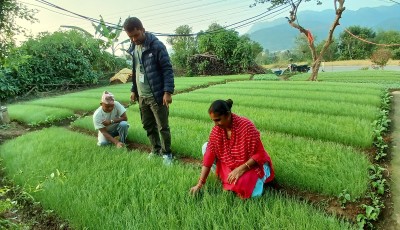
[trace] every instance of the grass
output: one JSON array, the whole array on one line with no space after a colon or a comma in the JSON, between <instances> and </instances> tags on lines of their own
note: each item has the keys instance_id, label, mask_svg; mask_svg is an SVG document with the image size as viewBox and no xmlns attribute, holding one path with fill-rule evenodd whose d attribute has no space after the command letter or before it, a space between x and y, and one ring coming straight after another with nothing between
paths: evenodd
<instances>
[{"instance_id":1,"label":"grass","mask_svg":"<svg viewBox=\"0 0 400 230\"><path fill-rule=\"evenodd\" d=\"M359 197L363 195L367 188L368 179L367 168L370 163L365 155L350 147L348 147L332 142L327 142L283 134L261 131L262 140L266 149L270 154L273 160L278 181L285 186L320 193L331 196L335 196L340 193L343 189L347 189L353 197ZM211 121L206 121L176 117L170 116L170 124L172 132L172 149L176 157L190 157L202 160L201 147L208 139L209 133L213 125ZM128 116L134 118L129 121L131 126L129 130L128 140L139 143L149 145L145 131L141 128L139 112L130 108L128 111ZM73 122L73 126L89 130L93 130L93 126L91 116Z\"/></svg>"},{"instance_id":2,"label":"grass","mask_svg":"<svg viewBox=\"0 0 400 230\"><path fill-rule=\"evenodd\" d=\"M253 121L260 130L266 130L275 132L286 133L304 137L336 142L353 146L362 147L369 147L372 143L372 128L371 121L365 119L342 116L337 116L322 114L316 114L304 112L289 111L278 109L261 108L255 107L237 105L232 108L235 113L248 117ZM188 102L183 103L177 103L170 112L170 116L206 121L210 120L206 112L210 103Z\"/></svg>"},{"instance_id":3,"label":"grass","mask_svg":"<svg viewBox=\"0 0 400 230\"><path fill-rule=\"evenodd\" d=\"M125 84L111 85L99 88L91 89L79 92L48 98L44 98L22 103L9 105L8 111L9 109L10 119L32 125L35 125L54 121L67 118L76 113L84 113L91 112L98 108L103 91L108 91L114 94L116 100L126 105L130 103L130 95L131 83ZM184 91L194 87L203 86L208 86L208 84L220 83L225 83L228 81L249 79L249 74L242 74L240 75L229 75L206 77L185 77L175 78L176 92ZM31 108L38 108L33 117L28 119L24 108L29 108L32 106L40 106Z\"/></svg>"},{"instance_id":4,"label":"grass","mask_svg":"<svg viewBox=\"0 0 400 230\"><path fill-rule=\"evenodd\" d=\"M160 159L148 161L147 156L134 151L129 154L124 150L112 148L100 148L95 145L95 138L73 132L60 128L51 128L28 134L8 142L0 147L1 157L7 160L4 163L8 175L27 188L41 188L32 194L46 208L55 210L63 218L69 220L72 227L76 229L114 229L208 229L212 228L234 229L238 226L246 226L252 229L266 228L271 229L349 229L353 227L302 202L268 191L262 198L249 200L245 202L237 198L230 193L222 191L215 177L211 176L202 194L194 198L188 195L189 188L195 184L199 173L199 169L177 163L171 167L163 167Z\"/></svg>"},{"instance_id":5,"label":"grass","mask_svg":"<svg viewBox=\"0 0 400 230\"><path fill-rule=\"evenodd\" d=\"M329 82L341 82L345 84L348 82L369 83L373 83L383 85L395 85L391 88L400 88L400 72L398 71L375 70L371 71L367 71L359 70L361 71L341 72L326 72L318 74L318 81ZM304 74L299 74L289 78L294 81L303 81L308 79L310 75L309 73L302 73Z\"/></svg>"},{"instance_id":6,"label":"grass","mask_svg":"<svg viewBox=\"0 0 400 230\"><path fill-rule=\"evenodd\" d=\"M281 97L272 95L270 96L265 96L263 90L256 91L252 90L252 95L243 95L232 93L225 93L223 97L232 99L235 105L246 106L254 108L277 110L276 109L286 110L289 112L293 111L332 115L353 117L358 118L363 118L371 120L371 122L375 119L379 111L376 106L371 105L361 104L339 101L340 102L333 100L341 95L337 93L327 93L324 95L332 100L323 100L316 98L305 100L301 98L290 97L291 92L286 93L288 97ZM188 95L182 94L174 96L174 100L180 102L199 102L210 103L221 95L219 94L208 93L200 92L192 92ZM364 97L358 96L360 100ZM258 94L254 93L258 91Z\"/></svg>"},{"instance_id":7,"label":"grass","mask_svg":"<svg viewBox=\"0 0 400 230\"><path fill-rule=\"evenodd\" d=\"M346 188L353 197L363 197L367 191L369 178L367 169L370 163L367 157L362 153L359 150L333 142L328 142L293 136L292 135L267 132L262 132L262 141L266 149L271 156L273 161L277 180L285 186L326 195L331 196L336 196Z\"/></svg>"},{"instance_id":8,"label":"grass","mask_svg":"<svg viewBox=\"0 0 400 230\"><path fill-rule=\"evenodd\" d=\"M251 229L345 229L353 227L348 223L344 223L304 203L271 191L259 199L252 199L245 202L222 190L214 175L210 177L203 193L195 198L188 196L188 189L196 183L200 170L199 166L176 163L170 168L162 167L161 159L148 160L146 154L118 149L96 147L96 135L90 136L58 128L52 128L28 134L0 145L0 156L4 159L7 175L26 188L48 209L53 209L63 218L69 220L74 228L81 229L139 229L145 228L154 229L234 229L238 226L247 226ZM217 85L174 96L174 101L170 108L170 123L172 135L172 149L175 156L201 159L201 146L207 139L213 124L208 117L207 110L213 99L234 99L233 112L251 119L260 131L263 143L273 160L277 180L287 188L335 197L345 189L353 197L363 198L368 188L368 157L358 149L372 147L372 122L377 115L385 85L372 80L376 78L396 84L396 73L385 71L369 76L365 71L355 71L350 73L323 75L321 82L281 81L243 81ZM54 119L46 113L55 114L62 110L72 113L77 110L97 104L102 91L106 89L128 101L130 84L89 90L61 96L38 103L46 106L33 105L28 103L9 106L10 117L33 123ZM142 127L138 107L136 103L130 106L127 113L130 126L128 137L130 141L150 145ZM226 76L219 77L176 78L175 84L185 90L189 88L227 82ZM91 115L74 121L73 126L94 132ZM343 78L368 78L367 83L327 82ZM32 122L27 114L37 113L36 121ZM229 79L245 79L249 76L238 76ZM60 108L59 103L72 109ZM58 119L69 115L57 115Z\"/></svg>"},{"instance_id":9,"label":"grass","mask_svg":"<svg viewBox=\"0 0 400 230\"><path fill-rule=\"evenodd\" d=\"M342 61L336 61L328 62L324 62L325 68L329 67L330 66L354 66L367 67L372 65L373 63L372 64L371 60L344 60ZM272 64L268 65L264 65L265 68L279 68L277 67L285 68L287 67L289 63L285 62L285 63ZM398 60L396 60L390 59L387 64L388 65L393 65L397 66L400 65L400 61ZM295 63L299 65L306 64L308 63L303 62L305 63Z\"/></svg>"},{"instance_id":10,"label":"grass","mask_svg":"<svg viewBox=\"0 0 400 230\"><path fill-rule=\"evenodd\" d=\"M75 116L74 111L69 109L63 108L57 108L37 105L21 104L13 104L8 107L8 111L9 115L12 120L16 120L32 126L43 124L50 123L70 117Z\"/></svg>"}]
</instances>

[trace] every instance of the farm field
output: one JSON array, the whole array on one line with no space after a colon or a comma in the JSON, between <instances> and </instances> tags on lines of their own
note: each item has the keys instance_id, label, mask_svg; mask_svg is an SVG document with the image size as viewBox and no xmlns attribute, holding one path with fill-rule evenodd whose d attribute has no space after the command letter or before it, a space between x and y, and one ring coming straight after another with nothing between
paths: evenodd
<instances>
[{"instance_id":1,"label":"farm field","mask_svg":"<svg viewBox=\"0 0 400 230\"><path fill-rule=\"evenodd\" d=\"M9 106L9 114L12 119L27 125L36 126L66 119L74 120L69 127L51 127L32 132L7 142L0 146L1 157L7 174L16 183L25 187L45 208L54 210L62 218L67 219L73 228L106 229L140 229L144 227L153 229L168 228L196 229L215 228L230 229L239 226L248 226L253 229L354 229L376 221L365 212L371 208L380 215L370 195L382 196L381 190L388 191L377 161L378 149L376 145L377 129L383 132L387 131L387 124L384 116L389 88L400 83L393 72L381 72L378 80L368 77L364 81L342 82L341 77L331 73L324 76L330 81L308 82L298 79L294 81L250 81L248 75L194 78L177 78L175 84L180 93L174 96L170 112L170 124L172 132L172 149L176 159L175 164L169 168L162 166L161 159L148 160L145 152L128 149L100 148L96 146L96 138L92 123L91 112L98 107L101 92L106 89L115 94L118 101L128 106L130 85L116 85L16 104ZM189 188L196 183L200 170L200 165L196 163L188 164L179 159L189 158L196 162L201 160L201 146L207 139L213 124L207 114L208 106L216 99L233 99L233 113L250 118L261 132L262 142L272 158L280 190L268 189L261 198L243 201L231 194L223 191L215 176L211 177L200 196L192 197L188 195ZM129 142L148 146L148 140L141 126L138 104L129 105L127 113L130 126L128 137ZM38 114L34 117L23 116L29 108ZM357 73L355 78L362 79L362 73ZM374 180L373 176L380 177L381 181ZM378 126L379 121L384 121L382 126Z\"/></svg>"}]
</instances>

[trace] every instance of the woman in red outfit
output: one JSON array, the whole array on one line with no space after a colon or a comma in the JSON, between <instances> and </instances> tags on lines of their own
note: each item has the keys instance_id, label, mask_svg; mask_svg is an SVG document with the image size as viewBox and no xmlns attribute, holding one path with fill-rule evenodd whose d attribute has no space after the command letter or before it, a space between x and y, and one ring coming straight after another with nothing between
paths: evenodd
<instances>
[{"instance_id":1,"label":"woman in red outfit","mask_svg":"<svg viewBox=\"0 0 400 230\"><path fill-rule=\"evenodd\" d=\"M235 192L239 197L244 198L256 197L261 195L263 190L263 184L274 180L274 171L272 165L271 159L265 150L261 141L259 132L251 121L244 117L239 116L231 112L233 101L229 99L227 100L217 100L212 103L208 111L211 119L215 124L211 132L204 156L203 161L203 165L198 183L189 190L191 194L197 193L205 183L211 168L214 163L216 164L216 173L222 182L224 189Z\"/></svg>"}]
</instances>

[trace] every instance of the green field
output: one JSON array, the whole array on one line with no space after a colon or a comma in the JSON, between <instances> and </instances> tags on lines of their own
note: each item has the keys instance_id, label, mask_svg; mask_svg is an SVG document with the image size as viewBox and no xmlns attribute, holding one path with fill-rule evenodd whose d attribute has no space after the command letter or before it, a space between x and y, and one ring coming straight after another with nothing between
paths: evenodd
<instances>
[{"instance_id":1,"label":"green field","mask_svg":"<svg viewBox=\"0 0 400 230\"><path fill-rule=\"evenodd\" d=\"M42 129L11 140L0 146L0 153L7 176L26 189L47 209L53 210L62 218L68 220L72 227L78 229L121 229L234 229L238 226L246 226L250 229L351 229L356 228L353 221L343 220L325 212L326 205L345 190L353 199L364 200L369 195L371 179L369 168L373 163L371 153L374 143L374 125L382 113L382 99L390 87L399 83L396 72L374 72L375 76L362 75L365 71L341 73L323 73L319 82L302 81L305 76L293 76L290 81L278 81L270 76L251 81L247 75L188 78L175 78L177 92L170 107L170 124L172 135L172 150L176 160L171 168L164 167L160 159L147 160L147 153L134 150L97 147L91 114L97 108L102 91L107 90L114 93L117 100L128 106L127 114L130 127L127 141L149 146L149 142L141 124L138 104L129 105L129 84L115 85L21 103L8 106L11 119L29 125L46 124L67 118L75 120L71 125L72 129L56 127ZM294 191L299 194L308 193L323 200L316 206L281 192L269 189L261 198L244 201L223 190L215 175L211 175L202 193L195 198L188 195L189 188L196 183L200 170L200 165L183 163L180 159L187 158L202 160L201 147L207 139L213 124L207 113L210 103L215 100L231 98L234 102L232 111L253 121L259 130L265 148L272 158L277 180L284 190ZM344 76L354 77L348 81L341 80Z\"/></svg>"}]
</instances>

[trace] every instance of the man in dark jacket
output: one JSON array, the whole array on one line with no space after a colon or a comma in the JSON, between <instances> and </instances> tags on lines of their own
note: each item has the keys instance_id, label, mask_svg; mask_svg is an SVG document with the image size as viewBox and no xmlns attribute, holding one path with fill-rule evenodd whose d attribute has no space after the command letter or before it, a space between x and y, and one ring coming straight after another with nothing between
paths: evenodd
<instances>
[{"instance_id":1,"label":"man in dark jacket","mask_svg":"<svg viewBox=\"0 0 400 230\"><path fill-rule=\"evenodd\" d=\"M131 102L138 100L140 109L143 128L147 131L147 135L152 146L152 151L150 156L156 155L162 152L164 160L164 164L169 165L172 163L171 144L171 139L170 128L168 123L169 105L172 101L172 95L174 91L174 77L172 67L168 53L164 44L156 38L153 34L146 32L140 20L135 17L129 17L124 23L124 29L131 41L131 45L127 52L133 57L132 73Z\"/></svg>"}]
</instances>

